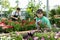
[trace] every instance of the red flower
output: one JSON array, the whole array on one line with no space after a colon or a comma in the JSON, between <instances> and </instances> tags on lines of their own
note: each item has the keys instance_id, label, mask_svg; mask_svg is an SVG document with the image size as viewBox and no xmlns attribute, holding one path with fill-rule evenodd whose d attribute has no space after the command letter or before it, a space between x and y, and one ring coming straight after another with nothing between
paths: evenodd
<instances>
[{"instance_id":1,"label":"red flower","mask_svg":"<svg viewBox=\"0 0 60 40\"><path fill-rule=\"evenodd\" d=\"M33 21L28 24L35 24L35 22Z\"/></svg>"},{"instance_id":2,"label":"red flower","mask_svg":"<svg viewBox=\"0 0 60 40\"><path fill-rule=\"evenodd\" d=\"M13 26L7 25L8 28L13 28Z\"/></svg>"},{"instance_id":3,"label":"red flower","mask_svg":"<svg viewBox=\"0 0 60 40\"><path fill-rule=\"evenodd\" d=\"M4 29L13 28L13 26L7 25L6 25L3 27L1 28Z\"/></svg>"},{"instance_id":4,"label":"red flower","mask_svg":"<svg viewBox=\"0 0 60 40\"><path fill-rule=\"evenodd\" d=\"M0 22L0 26L3 26L1 27L5 26L5 23L4 22Z\"/></svg>"},{"instance_id":5,"label":"red flower","mask_svg":"<svg viewBox=\"0 0 60 40\"><path fill-rule=\"evenodd\" d=\"M5 22L3 21L1 22L0 23L1 25L2 23L5 24Z\"/></svg>"}]
</instances>

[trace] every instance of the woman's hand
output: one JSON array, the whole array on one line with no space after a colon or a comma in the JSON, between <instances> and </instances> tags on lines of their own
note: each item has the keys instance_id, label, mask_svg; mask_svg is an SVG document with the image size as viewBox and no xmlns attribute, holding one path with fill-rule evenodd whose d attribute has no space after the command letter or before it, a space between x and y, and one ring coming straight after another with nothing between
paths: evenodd
<instances>
[{"instance_id":1,"label":"woman's hand","mask_svg":"<svg viewBox=\"0 0 60 40\"><path fill-rule=\"evenodd\" d=\"M18 18L14 18L17 20L18 20Z\"/></svg>"},{"instance_id":2,"label":"woman's hand","mask_svg":"<svg viewBox=\"0 0 60 40\"><path fill-rule=\"evenodd\" d=\"M40 21L36 23L38 24L39 25L43 22Z\"/></svg>"}]
</instances>

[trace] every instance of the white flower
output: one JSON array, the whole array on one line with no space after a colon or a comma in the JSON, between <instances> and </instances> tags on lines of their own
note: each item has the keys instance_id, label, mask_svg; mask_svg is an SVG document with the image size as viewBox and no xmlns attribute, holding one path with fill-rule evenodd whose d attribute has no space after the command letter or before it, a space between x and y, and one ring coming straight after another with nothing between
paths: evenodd
<instances>
[{"instance_id":1,"label":"white flower","mask_svg":"<svg viewBox=\"0 0 60 40\"><path fill-rule=\"evenodd\" d=\"M56 39L59 37L57 36L53 37Z\"/></svg>"},{"instance_id":2,"label":"white flower","mask_svg":"<svg viewBox=\"0 0 60 40\"><path fill-rule=\"evenodd\" d=\"M11 40L11 39L10 35L8 38L7 36L7 40Z\"/></svg>"}]
</instances>

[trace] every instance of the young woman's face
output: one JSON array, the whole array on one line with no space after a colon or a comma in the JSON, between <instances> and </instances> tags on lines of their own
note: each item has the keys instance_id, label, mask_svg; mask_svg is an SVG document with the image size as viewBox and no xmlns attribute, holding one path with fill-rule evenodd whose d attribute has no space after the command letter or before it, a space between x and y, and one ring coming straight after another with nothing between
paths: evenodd
<instances>
[{"instance_id":1,"label":"young woman's face","mask_svg":"<svg viewBox=\"0 0 60 40\"><path fill-rule=\"evenodd\" d=\"M41 13L36 15L40 18L43 16L43 13Z\"/></svg>"},{"instance_id":2,"label":"young woman's face","mask_svg":"<svg viewBox=\"0 0 60 40\"><path fill-rule=\"evenodd\" d=\"M21 12L19 11L21 10L17 10L17 13Z\"/></svg>"}]
</instances>

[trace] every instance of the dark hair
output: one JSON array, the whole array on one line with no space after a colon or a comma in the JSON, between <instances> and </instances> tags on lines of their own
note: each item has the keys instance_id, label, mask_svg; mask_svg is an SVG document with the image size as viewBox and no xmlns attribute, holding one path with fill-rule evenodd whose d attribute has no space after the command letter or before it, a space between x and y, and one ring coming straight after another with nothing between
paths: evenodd
<instances>
[{"instance_id":1,"label":"dark hair","mask_svg":"<svg viewBox=\"0 0 60 40\"><path fill-rule=\"evenodd\" d=\"M17 8L17 10L20 10L20 8Z\"/></svg>"},{"instance_id":2,"label":"dark hair","mask_svg":"<svg viewBox=\"0 0 60 40\"><path fill-rule=\"evenodd\" d=\"M44 12L43 11L42 9L41 9L39 9L35 12L39 14Z\"/></svg>"}]
</instances>

